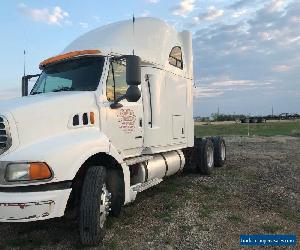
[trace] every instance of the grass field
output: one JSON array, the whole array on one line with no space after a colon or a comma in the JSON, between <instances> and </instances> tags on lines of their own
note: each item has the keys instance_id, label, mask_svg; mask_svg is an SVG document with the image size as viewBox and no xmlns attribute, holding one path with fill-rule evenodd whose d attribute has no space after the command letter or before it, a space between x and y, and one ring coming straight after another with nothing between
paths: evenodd
<instances>
[{"instance_id":1,"label":"grass field","mask_svg":"<svg viewBox=\"0 0 300 250\"><path fill-rule=\"evenodd\" d=\"M259 136L275 136L279 135L288 136L295 136L300 137L300 121L289 121L287 122L277 121L275 122L270 122L259 124L249 124L249 128L250 136L256 135ZM195 135L198 137L220 135L233 135L248 136L248 124L235 123L229 124L219 123L215 123L207 124L206 125L200 124L195 123Z\"/></svg>"},{"instance_id":2,"label":"grass field","mask_svg":"<svg viewBox=\"0 0 300 250\"><path fill-rule=\"evenodd\" d=\"M300 170L299 166L300 158L299 150L300 146L300 137L261 137L257 136L247 137L232 136L226 138L227 150L227 164L222 168L217 168L212 176L203 176L194 171L186 172L167 178L157 186L138 194L136 201L122 208L119 218L110 217L107 222L107 230L104 240L103 245L98 248L83 248L80 244L78 232L78 221L61 218L31 223L0 223L0 250L24 250L39 249L48 250L81 249L92 250L101 249L134 250L138 249L151 250L171 249L175 250L186 249L198 249L221 250L241 249L239 241L240 234L294 234L299 239L300 233ZM255 248L243 248L244 250L259 249L267 250L274 249L300 249L300 240L295 248L273 248L269 247Z\"/></svg>"}]
</instances>

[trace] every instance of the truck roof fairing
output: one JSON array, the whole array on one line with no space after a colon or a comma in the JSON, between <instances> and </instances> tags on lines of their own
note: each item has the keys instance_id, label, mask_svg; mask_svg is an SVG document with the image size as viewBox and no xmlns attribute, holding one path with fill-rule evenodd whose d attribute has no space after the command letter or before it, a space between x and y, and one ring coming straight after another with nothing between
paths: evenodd
<instances>
[{"instance_id":1,"label":"truck roof fairing","mask_svg":"<svg viewBox=\"0 0 300 250\"><path fill-rule=\"evenodd\" d=\"M147 17L148 18L136 18L133 31L133 24L132 20L127 20L109 24L90 31L81 36L68 45L62 53L80 50L95 49L99 49L105 55L127 55L132 54L133 50L142 60L144 62L148 62L161 68L173 70L169 65L169 55L173 47L177 46L182 47L184 64L183 74L193 79L193 64L192 37L190 31L185 31L179 32L165 22L159 19Z\"/></svg>"},{"instance_id":2,"label":"truck roof fairing","mask_svg":"<svg viewBox=\"0 0 300 250\"><path fill-rule=\"evenodd\" d=\"M101 51L99 50L77 50L79 51L74 51L62 54L49 58L45 60L40 63L39 67L41 70L45 68L47 65L61 61L69 59L80 56L89 55L101 55Z\"/></svg>"}]
</instances>

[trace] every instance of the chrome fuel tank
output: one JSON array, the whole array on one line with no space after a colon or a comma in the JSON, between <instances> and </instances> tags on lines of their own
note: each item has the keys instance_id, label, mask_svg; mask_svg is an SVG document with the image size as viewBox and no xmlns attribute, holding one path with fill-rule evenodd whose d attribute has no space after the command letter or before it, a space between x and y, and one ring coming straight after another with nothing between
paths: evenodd
<instances>
[{"instance_id":1,"label":"chrome fuel tank","mask_svg":"<svg viewBox=\"0 0 300 250\"><path fill-rule=\"evenodd\" d=\"M182 170L185 164L185 160L183 152L181 150L178 150L165 153L157 154L153 156L153 159L147 161L139 164L138 171L134 178L133 183L142 183L156 178L161 179L165 177L173 175Z\"/></svg>"}]
</instances>

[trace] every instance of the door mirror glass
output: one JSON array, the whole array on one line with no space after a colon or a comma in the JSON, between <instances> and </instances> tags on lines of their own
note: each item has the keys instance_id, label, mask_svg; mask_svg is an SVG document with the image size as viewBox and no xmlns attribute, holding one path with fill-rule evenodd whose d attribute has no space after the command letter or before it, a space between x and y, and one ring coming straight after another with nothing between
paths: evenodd
<instances>
[{"instance_id":1,"label":"door mirror glass","mask_svg":"<svg viewBox=\"0 0 300 250\"><path fill-rule=\"evenodd\" d=\"M136 102L140 99L141 95L141 92L138 86L132 85L130 86L129 86L127 90L125 95L121 96L113 102L110 106L113 109L115 109L123 107L123 105L119 102L125 99L129 102Z\"/></svg>"},{"instance_id":2,"label":"door mirror glass","mask_svg":"<svg viewBox=\"0 0 300 250\"><path fill-rule=\"evenodd\" d=\"M129 86L126 92L126 95L125 96L127 101L130 102L136 102L140 99L141 95L141 91L140 90L138 87L139 86L130 85L132 86Z\"/></svg>"},{"instance_id":3,"label":"door mirror glass","mask_svg":"<svg viewBox=\"0 0 300 250\"><path fill-rule=\"evenodd\" d=\"M133 55L127 55L126 57L125 55L126 61L126 81L128 85L140 85L141 83L141 61L140 57Z\"/></svg>"}]
</instances>

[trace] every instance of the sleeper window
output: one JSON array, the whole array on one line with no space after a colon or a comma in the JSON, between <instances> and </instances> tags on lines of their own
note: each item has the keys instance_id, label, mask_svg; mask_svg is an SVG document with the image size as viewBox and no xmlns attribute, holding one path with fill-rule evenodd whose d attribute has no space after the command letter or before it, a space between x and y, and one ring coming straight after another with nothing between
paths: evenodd
<instances>
[{"instance_id":1,"label":"sleeper window","mask_svg":"<svg viewBox=\"0 0 300 250\"><path fill-rule=\"evenodd\" d=\"M183 69L183 64L182 51L180 47L178 46L177 46L173 48L169 56L169 63L174 66L178 68Z\"/></svg>"},{"instance_id":2,"label":"sleeper window","mask_svg":"<svg viewBox=\"0 0 300 250\"><path fill-rule=\"evenodd\" d=\"M126 65L120 62L112 62L110 66L109 74L108 76L106 90L107 100L110 101L114 101L119 97L125 94L127 90L126 75Z\"/></svg>"}]
</instances>

